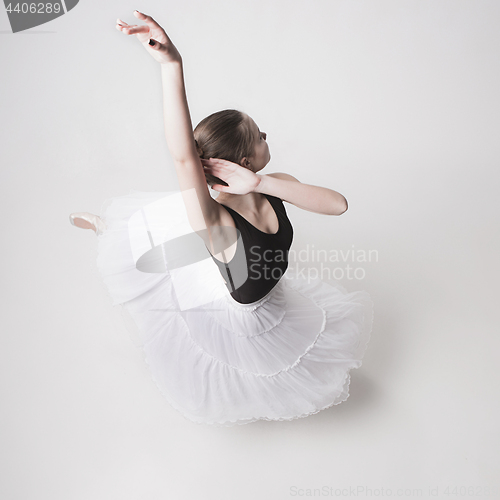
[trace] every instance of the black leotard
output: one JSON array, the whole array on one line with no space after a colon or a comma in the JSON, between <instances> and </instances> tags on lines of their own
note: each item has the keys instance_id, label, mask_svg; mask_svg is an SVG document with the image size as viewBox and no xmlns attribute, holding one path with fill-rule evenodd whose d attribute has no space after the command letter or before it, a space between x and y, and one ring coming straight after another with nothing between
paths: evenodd
<instances>
[{"instance_id":1,"label":"black leotard","mask_svg":"<svg viewBox=\"0 0 500 500\"><path fill-rule=\"evenodd\" d=\"M280 198L265 194L276 214L279 222L279 230L273 234L260 231L234 210L222 204L228 211L234 220L238 235L236 250L234 257L227 263L222 262L212 256L226 282L227 287L232 297L238 302L244 304L252 303L266 296L278 282L288 267L288 252L293 239L293 229L285 209L283 202Z\"/></svg>"}]
</instances>

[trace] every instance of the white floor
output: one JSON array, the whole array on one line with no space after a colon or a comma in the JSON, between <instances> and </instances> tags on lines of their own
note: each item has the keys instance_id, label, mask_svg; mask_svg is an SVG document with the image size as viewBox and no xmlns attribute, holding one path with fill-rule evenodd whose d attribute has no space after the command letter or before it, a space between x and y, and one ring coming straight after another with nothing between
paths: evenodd
<instances>
[{"instance_id":1,"label":"white floor","mask_svg":"<svg viewBox=\"0 0 500 500\"><path fill-rule=\"evenodd\" d=\"M290 422L261 422L225 429L190 423L168 405L157 390L117 308L113 308L97 272L95 235L69 225L68 213L78 211L98 212L104 200L136 189L154 191L178 187L162 133L161 84L159 70L133 39L121 39L113 24L117 16L130 20L135 5L109 1L101 14L86 1L64 16L38 29L42 33L9 35L7 16L0 14L2 76L1 87L2 312L0 330L0 498L8 500L133 500L137 499L278 500L292 498L500 498L499 463L499 318L500 185L498 135L500 131L498 3L486 1L401 2L382 0L374 2L312 2L307 6L244 1L231 13L224 2L209 7L193 1L170 9L145 1L139 7L168 25L185 56L194 122L224 106L255 110L257 123L264 122L274 160L265 172L287 171L303 182L337 189L349 199L349 211L340 217L316 215L285 204L295 229L293 249L377 250L378 259L355 265L363 269L365 279L339 280L349 290L368 290L375 304L375 325L362 368L353 371L348 401L314 416ZM250 70L240 90L230 97L215 68L237 68L226 76L235 85L243 68L235 53L239 42L245 64L270 71L275 63L287 78L271 72L264 106L260 102L262 74ZM218 27L206 48L216 62L195 64L200 52L192 36L211 23ZM310 80L279 61L293 62L286 40L308 70L317 66L318 74ZM308 96L285 121L294 93ZM301 40L291 39L294 28L307 28ZM240 41L235 18L246 19ZM185 29L175 23L185 15ZM329 265L345 268L347 261Z\"/></svg>"}]
</instances>

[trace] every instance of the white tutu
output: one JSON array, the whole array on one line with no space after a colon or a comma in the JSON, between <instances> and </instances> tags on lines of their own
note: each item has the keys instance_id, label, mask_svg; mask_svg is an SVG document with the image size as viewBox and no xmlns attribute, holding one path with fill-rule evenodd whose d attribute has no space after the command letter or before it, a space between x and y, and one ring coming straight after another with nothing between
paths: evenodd
<instances>
[{"instance_id":1,"label":"white tutu","mask_svg":"<svg viewBox=\"0 0 500 500\"><path fill-rule=\"evenodd\" d=\"M105 200L100 214L108 229L98 237L97 266L114 305L121 304L131 320L155 382L169 403L191 421L224 426L249 423L258 420L289 420L310 415L347 400L351 369L360 367L372 328L373 304L367 291L349 293L339 284L293 277L288 270L267 296L252 304L240 304L231 297L217 268L200 237L192 232L179 191L145 192L131 190L130 194ZM199 245L197 258L183 256L178 262L165 251L162 244L187 238L191 234Z\"/></svg>"}]
</instances>

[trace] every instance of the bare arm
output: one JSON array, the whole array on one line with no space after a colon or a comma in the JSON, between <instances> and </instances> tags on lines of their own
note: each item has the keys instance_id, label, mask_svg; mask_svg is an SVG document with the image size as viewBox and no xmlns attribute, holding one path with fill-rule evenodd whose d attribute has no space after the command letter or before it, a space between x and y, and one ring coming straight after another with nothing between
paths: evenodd
<instances>
[{"instance_id":1,"label":"bare arm","mask_svg":"<svg viewBox=\"0 0 500 500\"><path fill-rule=\"evenodd\" d=\"M226 182L228 187L217 184L212 187L217 191L243 195L252 192L258 192L271 195L279 198L305 210L326 215L340 215L346 211L348 207L346 198L336 191L328 188L304 184L291 175L284 173L276 173L265 175L255 173L239 165L223 159L202 160L205 168L208 172Z\"/></svg>"},{"instance_id":2,"label":"bare arm","mask_svg":"<svg viewBox=\"0 0 500 500\"><path fill-rule=\"evenodd\" d=\"M168 147L173 159L190 224L194 231L199 231L216 224L219 219L221 207L210 195L201 161L196 152L192 127L185 90L183 72L182 59L178 51L163 29L151 16L135 11L133 15L147 24L143 25L129 25L119 19L116 28L128 35L135 35L147 51L161 65L165 134Z\"/></svg>"},{"instance_id":3,"label":"bare arm","mask_svg":"<svg viewBox=\"0 0 500 500\"><path fill-rule=\"evenodd\" d=\"M256 174L262 180L253 191L275 196L298 207L312 212L329 215L341 215L347 210L348 206L346 198L341 194L331 189L302 183L292 176L284 173L276 173L265 175Z\"/></svg>"},{"instance_id":4,"label":"bare arm","mask_svg":"<svg viewBox=\"0 0 500 500\"><path fill-rule=\"evenodd\" d=\"M196 151L192 129L192 125L185 90L182 60L176 62L161 64L164 120L165 134L168 147L173 159L176 164L197 163L202 171L201 163Z\"/></svg>"},{"instance_id":5,"label":"bare arm","mask_svg":"<svg viewBox=\"0 0 500 500\"><path fill-rule=\"evenodd\" d=\"M216 225L219 217L220 206L210 195L201 161L196 151L191 121L184 84L182 61L161 65L165 135L168 147L173 159L177 175L191 225L194 231L200 230L212 225ZM199 213L198 203L203 215L202 219Z\"/></svg>"}]
</instances>

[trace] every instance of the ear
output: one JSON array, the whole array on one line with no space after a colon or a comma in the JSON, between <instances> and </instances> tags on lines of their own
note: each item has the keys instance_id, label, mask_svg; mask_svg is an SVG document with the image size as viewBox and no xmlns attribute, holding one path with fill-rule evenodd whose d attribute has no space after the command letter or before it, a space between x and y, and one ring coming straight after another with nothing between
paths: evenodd
<instances>
[{"instance_id":1,"label":"ear","mask_svg":"<svg viewBox=\"0 0 500 500\"><path fill-rule=\"evenodd\" d=\"M250 169L250 163L247 158L248 157L244 157L240 162L240 165L246 168Z\"/></svg>"}]
</instances>

